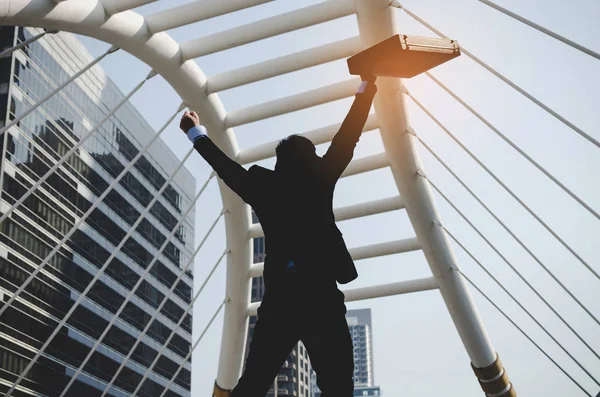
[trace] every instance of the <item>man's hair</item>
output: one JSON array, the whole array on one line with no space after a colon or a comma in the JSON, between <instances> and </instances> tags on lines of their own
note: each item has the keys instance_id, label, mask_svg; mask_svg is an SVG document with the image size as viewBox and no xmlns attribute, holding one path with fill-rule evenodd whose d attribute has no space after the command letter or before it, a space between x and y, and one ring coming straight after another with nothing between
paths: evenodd
<instances>
[{"instance_id":1,"label":"man's hair","mask_svg":"<svg viewBox=\"0 0 600 397\"><path fill-rule=\"evenodd\" d=\"M300 157L304 157L303 154L314 154L316 151L314 144L308 139L302 136L293 134L285 138L280 141L276 148L276 154L278 159L282 160Z\"/></svg>"}]
</instances>

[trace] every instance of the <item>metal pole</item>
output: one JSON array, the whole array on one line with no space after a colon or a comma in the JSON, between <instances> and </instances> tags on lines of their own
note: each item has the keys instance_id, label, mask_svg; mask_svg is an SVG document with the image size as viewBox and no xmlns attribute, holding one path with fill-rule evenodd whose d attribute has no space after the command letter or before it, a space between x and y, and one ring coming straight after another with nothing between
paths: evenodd
<instances>
[{"instance_id":1,"label":"metal pole","mask_svg":"<svg viewBox=\"0 0 600 397\"><path fill-rule=\"evenodd\" d=\"M229 302L229 298L225 298L225 299L220 305L198 338L193 345L190 351L186 356L183 361L184 363L187 362L210 327L220 312L223 308L225 304ZM171 378L168 384L159 397L164 397L169 390L172 384L175 380L183 368L183 362L178 368L174 375Z\"/></svg>"},{"instance_id":2,"label":"metal pole","mask_svg":"<svg viewBox=\"0 0 600 397\"><path fill-rule=\"evenodd\" d=\"M142 156L144 152L140 152L126 167L107 189L93 204L83 216L77 220L71 229L61 240L45 259L39 265L36 269L18 289L13 293L11 297L0 309L0 316L7 309L44 267L48 264L50 260L60 249L91 213L102 201L125 175L134 166L136 161ZM152 74L140 83L107 115L103 119L98 125L88 132L57 162L15 203L4 212L0 219L1 224L12 212L16 208L20 205L51 175L95 132L119 109L126 103L133 94L139 90ZM151 141L144 149L145 151L153 141ZM132 232L137 226L137 224L131 228ZM151 202L149 208L155 202ZM156 135L153 139L157 139ZM140 217L137 221L141 221Z\"/></svg>"},{"instance_id":3,"label":"metal pole","mask_svg":"<svg viewBox=\"0 0 600 397\"><path fill-rule=\"evenodd\" d=\"M197 299L212 276L219 266L225 256L230 252L226 249L212 269L202 285L195 294L188 306L176 325L178 328L184 320L186 316L193 307ZM167 348L172 339L176 333L174 328L165 342L151 364L146 370L137 387L131 395L135 396L144 383L144 382ZM112 381L105 389L101 397L105 396L107 394L108 390L112 384ZM193 253L192 260L197 253L200 245L194 254ZM134 347L130 350L133 351Z\"/></svg>"},{"instance_id":4,"label":"metal pole","mask_svg":"<svg viewBox=\"0 0 600 397\"><path fill-rule=\"evenodd\" d=\"M107 56L119 50L119 47L112 46L110 49L95 59L74 75L61 84L31 107L27 109L8 124L0 128L0 134L17 124L23 119L34 111L67 86L89 70ZM82 141L86 140L84 135L81 140ZM3 221L5 218L2 218Z\"/></svg>"},{"instance_id":5,"label":"metal pole","mask_svg":"<svg viewBox=\"0 0 600 397\"><path fill-rule=\"evenodd\" d=\"M563 43L588 55L600 60L600 54L575 42L564 37L513 12L489 0L479 0L479 1L512 18L529 26L534 29L551 37Z\"/></svg>"},{"instance_id":6,"label":"metal pole","mask_svg":"<svg viewBox=\"0 0 600 397\"><path fill-rule=\"evenodd\" d=\"M155 202L183 165L193 150L192 148L177 169L173 172L124 237L120 243L109 257L71 307L67 313L29 363L5 395L5 397L10 396L17 386L24 378L58 333L62 328L96 282L104 272L113 259L121 249L127 240L137 228ZM148 149L153 142L161 134L156 134L153 138L136 157L127 166L117 178L84 215L76 223L38 267L11 297L9 301L0 309L0 314L7 309L10 305L43 268L70 237L91 212L106 196L110 190L125 174ZM105 330L105 333L119 316L122 310L151 269L166 244L163 244L157 255L147 267L137 283L129 293L125 301ZM142 82L124 99L117 106L110 114L114 114L143 84ZM93 347L92 352L97 348L101 340L105 335L103 334ZM178 226L187 215L187 211L176 225ZM165 243L171 238L177 228L174 228ZM69 156L68 152L59 162L63 162ZM35 188L31 188L26 195L31 194ZM107 120L108 116L98 125L100 126ZM160 132L164 131L168 125L168 122ZM51 171L48 171L43 179L49 175ZM194 204L192 203L188 209L188 212ZM94 132L94 128L87 136ZM73 377L77 378L77 371ZM85 366L81 365L78 371ZM15 203L12 208L16 207Z\"/></svg>"},{"instance_id":7,"label":"metal pole","mask_svg":"<svg viewBox=\"0 0 600 397\"><path fill-rule=\"evenodd\" d=\"M59 397L64 397L71 386L79 375L83 370L95 351L97 350L106 335L117 320L139 287L145 279L179 227L185 220L189 213L195 206L196 201L203 191L202 189L196 196L163 243L154 257L136 283L131 289L123 302L115 314L102 333L97 339L86 357L80 365ZM157 194L149 204L110 256L75 303L68 314L61 322L60 327L62 327L62 322L66 322L74 309L88 292L92 285L96 282L99 275L103 273L108 265L116 255L122 248L125 243L153 205L155 201L161 194L189 157L189 152L188 154L169 178L163 185ZM145 335L154 320L159 314L179 281L185 273L191 263L189 260L187 264L181 271L168 292L164 297L137 340L130 352L131 355L137 345ZM121 370L128 359L127 357L117 372ZM210 176L203 188L205 188L211 179ZM214 224L215 225L220 218L221 214ZM208 236L200 243L202 245ZM115 377L111 383L116 379Z\"/></svg>"},{"instance_id":8,"label":"metal pole","mask_svg":"<svg viewBox=\"0 0 600 397\"><path fill-rule=\"evenodd\" d=\"M1 59L10 55L17 50L35 42L47 34L48 32L45 31L24 41L12 47L5 50L0 53L0 59Z\"/></svg>"},{"instance_id":9,"label":"metal pole","mask_svg":"<svg viewBox=\"0 0 600 397\"><path fill-rule=\"evenodd\" d=\"M600 148L600 141L599 141L553 110L542 102L486 63L473 54L464 47L461 47L461 53L467 56L494 75L502 81L530 100L584 138L596 146ZM444 38L448 38L446 36L411 11L402 6L397 0L394 0L391 5L394 7L401 8L408 15L439 36Z\"/></svg>"},{"instance_id":10,"label":"metal pole","mask_svg":"<svg viewBox=\"0 0 600 397\"><path fill-rule=\"evenodd\" d=\"M123 369L135 351L135 350L152 325L167 302L171 297L176 286L188 269L190 265L192 265L195 257L204 244L207 239L211 234L224 212L221 212L205 236L205 237L197 247L194 252L181 271L168 292L163 298L161 302L138 338L121 364L117 371L113 376L110 382L105 388L101 396L104 397ZM96 343L99 345L108 331L112 324L110 323ZM187 312L186 310L176 325L176 329L184 319ZM64 397L70 384L69 383L60 397ZM78 370L84 370L86 358ZM194 206L200 194L198 194L192 203L192 206ZM76 378L77 372L72 378L72 382ZM88 355L90 357L94 350L93 348ZM187 215L181 218L184 220ZM176 331L173 328L173 333Z\"/></svg>"},{"instance_id":11,"label":"metal pole","mask_svg":"<svg viewBox=\"0 0 600 397\"><path fill-rule=\"evenodd\" d=\"M383 142L399 192L405 203L410 220L434 276L438 282L442 296L467 352L483 389L487 394L502 396L516 396L487 335L465 281L460 273L451 270L458 267L457 260L451 248L448 238L440 224L440 216L434 203L431 191L425 180L417 175L423 173L420 159L417 152L415 138L408 132L409 126L407 113L404 104L403 87L399 79L391 78L378 78L378 92L374 102ZM371 46L397 34L395 15L389 0L355 0L358 23L361 37L365 46Z\"/></svg>"}]
</instances>

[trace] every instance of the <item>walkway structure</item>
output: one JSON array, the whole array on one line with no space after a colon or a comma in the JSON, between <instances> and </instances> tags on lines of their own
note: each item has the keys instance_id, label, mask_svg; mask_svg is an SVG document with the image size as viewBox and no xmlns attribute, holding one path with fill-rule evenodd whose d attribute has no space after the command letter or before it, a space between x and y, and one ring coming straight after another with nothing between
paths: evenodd
<instances>
[{"instance_id":1,"label":"walkway structure","mask_svg":"<svg viewBox=\"0 0 600 397\"><path fill-rule=\"evenodd\" d=\"M383 0L329 0L222 32L178 43L164 31L262 4L269 0L202 0L143 17L133 9L157 0L0 0L0 25L34 26L53 31L67 31L93 37L111 44L112 48L94 63L120 49L134 55L154 70L126 98L132 95L150 78L159 73L178 92L185 106L198 112L212 139L230 156L245 164L274 156L275 142L239 151L234 127L353 96L359 81L354 79L238 110L225 111L217 92L348 57L397 33L395 9L401 9L440 37L446 37L397 1ZM399 210L406 210L414 231L414 238L352 248L352 256L357 260L418 250L422 251L431 269L432 277L350 290L345 293L348 301L438 289L450 313L484 394L491 397L517 396L485 330L467 286L472 281L461 272L450 243L455 237L444 226L433 200L432 188L445 195L425 175L417 150L419 144L432 151L411 126L403 103L409 99L422 109L499 183L597 278L598 272L561 238L465 146L397 79L381 78L378 82L379 91L375 101L375 113L369 118L365 130L379 129L386 152L352 162L345 173L345 177L387 167L391 168L399 195L386 199L335 209L339 221ZM225 219L227 248L220 259L227 258L226 298L210 321L209 327L220 310L224 310L224 324L215 396L226 396L236 383L242 369L248 316L256 313L258 304L250 304L250 279L262 273L262 265L252 265L252 238L262 236L261 227L252 225L249 208L219 180L223 211L210 229L210 233L222 215ZM354 14L361 36L321 46L206 78L194 59L202 56ZM567 193L594 217L600 219L595 209L578 197L434 76L428 73L429 77ZM462 52L591 143L600 147L598 140L463 48ZM480 0L485 4L599 60L599 54L552 32L487 0ZM5 219L97 130L93 129L10 208L3 208L0 221ZM545 265L479 198L474 196L493 216L597 323L594 313L578 300ZM0 313L13 303L57 251L58 246L17 290L7 292ZM304 134L316 144L329 142L340 124L308 131ZM559 314L529 282L531 288L598 358L597 352ZM55 332L39 351L7 393L12 394L53 337ZM82 70L32 107L31 112L82 74ZM112 256L80 297L85 295L107 266ZM29 113L25 112L0 131L6 131ZM72 379L77 377L98 344L99 340ZM125 173L127 168L99 199L97 205ZM57 328L57 332L78 304L79 300ZM78 222L73 229L84 222L94 206ZM577 363L600 387L594 375ZM204 334L205 329L191 349L191 354ZM584 395L593 395L578 384ZM18 48L2 51L2 57ZM517 271L503 255L502 257L513 270ZM136 286L120 310L133 295ZM128 234L116 250L123 246ZM31 39L38 40L44 33ZM182 274L192 262L192 257Z\"/></svg>"}]
</instances>

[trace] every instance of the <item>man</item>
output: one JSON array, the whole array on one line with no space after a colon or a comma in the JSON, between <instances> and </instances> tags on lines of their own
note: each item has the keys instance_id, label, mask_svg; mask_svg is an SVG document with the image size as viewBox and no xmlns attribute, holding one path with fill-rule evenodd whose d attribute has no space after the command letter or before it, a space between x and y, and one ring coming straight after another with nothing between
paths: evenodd
<instances>
[{"instance_id":1,"label":"man","mask_svg":"<svg viewBox=\"0 0 600 397\"><path fill-rule=\"evenodd\" d=\"M354 366L352 341L345 318L346 310L343 293L337 288L336 282L348 283L357 277L355 266L335 222L332 202L335 185L350 161L365 124L376 91L375 78L366 78L357 91L353 105L323 158L316 155L314 143L303 137L294 134L282 140L276 148L277 162L274 171L254 165L247 170L226 156L208 137L195 112L185 112L179 125L193 143L195 148L228 186L253 208L264 230L266 253L264 272L265 292L256 323L244 373L232 393L232 397L264 397L289 354L299 340L303 341L317 375L317 383L324 397L353 397L353 378Z\"/></svg>"}]
</instances>

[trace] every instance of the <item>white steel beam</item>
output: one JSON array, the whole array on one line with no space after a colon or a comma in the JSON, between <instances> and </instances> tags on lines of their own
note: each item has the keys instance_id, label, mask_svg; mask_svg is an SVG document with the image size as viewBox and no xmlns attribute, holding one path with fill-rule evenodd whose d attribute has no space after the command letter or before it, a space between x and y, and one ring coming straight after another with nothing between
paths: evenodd
<instances>
[{"instance_id":1,"label":"white steel beam","mask_svg":"<svg viewBox=\"0 0 600 397\"><path fill-rule=\"evenodd\" d=\"M221 91L277 76L334 61L340 59L349 57L361 51L362 45L359 36L343 40L283 56L209 77L207 84L208 93L212 93Z\"/></svg>"},{"instance_id":2,"label":"white steel beam","mask_svg":"<svg viewBox=\"0 0 600 397\"><path fill-rule=\"evenodd\" d=\"M221 0L197 0L192 2L173 8L157 12L153 14L146 16L146 21L150 32L157 33L223 15L272 1L274 0L229 0L225 1Z\"/></svg>"},{"instance_id":3,"label":"white steel beam","mask_svg":"<svg viewBox=\"0 0 600 397\"><path fill-rule=\"evenodd\" d=\"M385 152L380 154L374 155L362 158L352 161L343 173L342 178L351 176L379 169L385 168L390 166L390 162Z\"/></svg>"},{"instance_id":4,"label":"white steel beam","mask_svg":"<svg viewBox=\"0 0 600 397\"><path fill-rule=\"evenodd\" d=\"M438 289L438 285L437 280L433 277L429 277L427 278L411 280L368 287L359 288L342 291L345 297L345 302L358 301L362 300L410 293ZM248 316L256 316L257 310L260 306L261 302L254 302L249 305L248 312Z\"/></svg>"},{"instance_id":5,"label":"white steel beam","mask_svg":"<svg viewBox=\"0 0 600 397\"><path fill-rule=\"evenodd\" d=\"M408 238L410 239L399 240L375 244L349 249L350 254L354 260L360 260L384 256L414 251L422 249L422 247L417 238Z\"/></svg>"},{"instance_id":6,"label":"white steel beam","mask_svg":"<svg viewBox=\"0 0 600 397\"><path fill-rule=\"evenodd\" d=\"M234 127L273 117L312 107L349 97L355 95L357 89L360 84L360 78L352 78L344 81L275 100L232 111L227 114L226 123L227 128Z\"/></svg>"},{"instance_id":7,"label":"white steel beam","mask_svg":"<svg viewBox=\"0 0 600 397\"><path fill-rule=\"evenodd\" d=\"M148 4L158 1L159 0L100 0L101 3L108 14L112 15Z\"/></svg>"},{"instance_id":8,"label":"white steel beam","mask_svg":"<svg viewBox=\"0 0 600 397\"><path fill-rule=\"evenodd\" d=\"M184 61L264 39L333 20L353 14L355 10L352 0L328 0L313 5L255 22L244 25L225 31L202 37L181 44L182 57Z\"/></svg>"},{"instance_id":9,"label":"white steel beam","mask_svg":"<svg viewBox=\"0 0 600 397\"><path fill-rule=\"evenodd\" d=\"M409 121L404 102L404 95L397 95L403 86L398 78L381 78L377 80L378 90L374 103L378 117L383 144L390 160L392 173L399 191L406 205L406 210L416 234L423 247L423 251L434 276L438 280L441 294L473 365L477 368L485 368L496 362L497 356L482 323L464 278L456 271L458 262L451 247L448 237L440 226L441 218L435 205L431 191L424 178L416 177L424 170L416 148L416 140L408 131ZM396 15L388 0L354 0L357 8L357 16L360 34L366 46L374 45L397 33Z\"/></svg>"},{"instance_id":10,"label":"white steel beam","mask_svg":"<svg viewBox=\"0 0 600 397\"><path fill-rule=\"evenodd\" d=\"M205 92L206 77L195 62L181 63L179 44L167 34L152 34L145 29L145 19L133 11L115 14L107 20L105 10L98 6L98 0L79 0L65 1L53 8L49 7L49 0L11 0L10 4L0 0L0 24L7 26L30 26L67 31L92 37L107 42L132 54L161 74L177 92L190 109L197 111L215 143L230 157L235 158L239 151L233 130L223 128L226 113L222 103L217 95L207 96ZM252 258L252 245L246 234L251 223L251 214L246 204L223 183L219 182L225 215L227 245L232 251L227 257L226 284L226 300L217 384L223 389L232 389L239 378L242 369L247 330L247 309L249 302L251 284L247 276Z\"/></svg>"},{"instance_id":11,"label":"white steel beam","mask_svg":"<svg viewBox=\"0 0 600 397\"><path fill-rule=\"evenodd\" d=\"M263 275L264 269L264 262L261 262L254 264L250 267L248 275L250 279L256 277L260 277Z\"/></svg>"},{"instance_id":12,"label":"white steel beam","mask_svg":"<svg viewBox=\"0 0 600 397\"><path fill-rule=\"evenodd\" d=\"M270 142L247 149L241 150L238 156L237 161L241 164L246 164L262 160L276 156L275 150L280 141L280 140ZM338 123L316 129L299 134L300 135L310 140L314 145L318 145L329 142L331 141L340 128L342 123ZM379 128L375 114L370 114L363 129L363 132L374 130Z\"/></svg>"},{"instance_id":13,"label":"white steel beam","mask_svg":"<svg viewBox=\"0 0 600 397\"><path fill-rule=\"evenodd\" d=\"M439 288L437 280L433 277L426 277L428 278L417 279L368 287L359 288L343 291L346 302L357 301L368 299L390 296L437 289Z\"/></svg>"},{"instance_id":14,"label":"white steel beam","mask_svg":"<svg viewBox=\"0 0 600 397\"><path fill-rule=\"evenodd\" d=\"M359 218L398 210L405 207L403 202L400 196L391 197L350 206L338 208L334 213L336 222Z\"/></svg>"},{"instance_id":15,"label":"white steel beam","mask_svg":"<svg viewBox=\"0 0 600 397\"><path fill-rule=\"evenodd\" d=\"M353 260L360 260L384 256L408 252L414 251L422 249L421 245L415 237L407 239L381 243L349 249L349 253L351 254ZM264 263L260 262L251 266L248 274L250 278L262 276L264 269Z\"/></svg>"},{"instance_id":16,"label":"white steel beam","mask_svg":"<svg viewBox=\"0 0 600 397\"><path fill-rule=\"evenodd\" d=\"M400 196L396 196L350 206L338 208L334 210L335 219L337 222L351 219L355 219L372 215L379 214L401 209L405 207L403 202ZM264 237L264 233L260 224L253 224L250 229L248 234L249 238L255 238Z\"/></svg>"}]
</instances>

